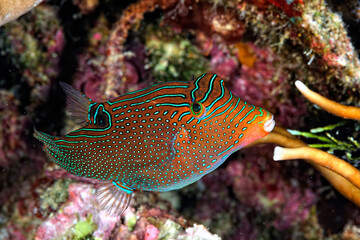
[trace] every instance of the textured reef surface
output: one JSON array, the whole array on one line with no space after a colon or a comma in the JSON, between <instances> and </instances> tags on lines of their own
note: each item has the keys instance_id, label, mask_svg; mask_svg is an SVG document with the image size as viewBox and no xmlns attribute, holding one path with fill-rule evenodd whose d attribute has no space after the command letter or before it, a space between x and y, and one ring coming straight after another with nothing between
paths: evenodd
<instances>
[{"instance_id":1,"label":"textured reef surface","mask_svg":"<svg viewBox=\"0 0 360 240\"><path fill-rule=\"evenodd\" d=\"M304 132L329 125L338 124L336 128L320 133L318 137L327 137L342 147L326 150L360 169L360 123L335 117L308 103L294 87L294 82L299 79L321 95L344 104L360 106L360 65L358 56L360 47L360 5L358 1L305 0L141 0L137 1L95 0L46 0L25 15L0 27L0 239L127 239L131 240L178 239L307 239L360 239L360 209L341 195L314 169L304 161L273 162L273 145L256 145L233 154L222 166L196 183L180 190L164 193L138 192L123 217L113 217L100 210L96 201L94 181L71 175L49 161L32 135L34 127L51 135L62 135L77 127L65 114L65 97L58 85L59 80L68 83L96 101L101 101L160 82L175 80L188 81L204 72L216 73L224 79L228 88L236 95L268 110L274 114L277 125ZM302 138L311 144L312 139Z\"/></svg>"}]
</instances>

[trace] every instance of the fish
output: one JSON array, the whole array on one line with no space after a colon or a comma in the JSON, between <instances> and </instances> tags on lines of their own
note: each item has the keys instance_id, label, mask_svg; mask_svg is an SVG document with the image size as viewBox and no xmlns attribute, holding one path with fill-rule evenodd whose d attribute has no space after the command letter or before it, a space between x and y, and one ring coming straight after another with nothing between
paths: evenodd
<instances>
[{"instance_id":1,"label":"fish","mask_svg":"<svg viewBox=\"0 0 360 240\"><path fill-rule=\"evenodd\" d=\"M225 87L225 80L213 73L204 73L199 77L188 82L182 81L171 81L154 85L147 88L122 95L110 101L100 102L93 101L79 91L64 83L59 83L67 95L68 111L73 120L82 127L63 136L55 137L34 129L34 136L44 144L43 149L49 158L62 168L74 175L98 180L102 183L97 192L97 197L100 207L112 215L121 215L128 207L134 192L139 191L148 191L165 192L182 188L197 181L220 166L231 154L256 140L265 136L274 128L275 122L271 113L263 108L255 106L235 95Z\"/></svg>"}]
</instances>

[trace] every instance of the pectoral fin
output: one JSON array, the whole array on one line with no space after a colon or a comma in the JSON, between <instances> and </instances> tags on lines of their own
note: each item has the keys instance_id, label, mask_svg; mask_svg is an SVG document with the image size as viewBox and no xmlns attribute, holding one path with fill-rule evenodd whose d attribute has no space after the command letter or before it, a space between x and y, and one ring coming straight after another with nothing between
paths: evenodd
<instances>
[{"instance_id":1,"label":"pectoral fin","mask_svg":"<svg viewBox=\"0 0 360 240\"><path fill-rule=\"evenodd\" d=\"M101 209L106 210L108 214L114 216L118 216L122 215L124 211L128 208L133 194L133 189L120 182L116 181L109 181L101 185L97 191L97 198Z\"/></svg>"}]
</instances>

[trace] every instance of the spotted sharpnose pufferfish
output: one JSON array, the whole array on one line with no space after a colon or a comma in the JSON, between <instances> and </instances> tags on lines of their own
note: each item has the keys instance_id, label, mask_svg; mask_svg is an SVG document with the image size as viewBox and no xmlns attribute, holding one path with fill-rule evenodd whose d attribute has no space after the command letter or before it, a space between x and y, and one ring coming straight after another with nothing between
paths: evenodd
<instances>
[{"instance_id":1,"label":"spotted sharpnose pufferfish","mask_svg":"<svg viewBox=\"0 0 360 240\"><path fill-rule=\"evenodd\" d=\"M104 183L98 190L98 198L101 208L106 209L111 215L121 215L129 205L133 192L138 190L164 192L182 188L198 180L205 175L213 171L225 161L229 155L257 139L266 136L274 127L273 115L264 109L253 105L231 93L224 85L224 80L214 74L205 73L198 78L189 82L168 82L155 85L145 89L125 94L110 101L99 103L95 102L65 83L60 83L67 95L70 115L82 127L62 137L50 136L35 129L34 136L45 144L43 148L51 160L72 174L83 177L100 180Z\"/></svg>"}]
</instances>

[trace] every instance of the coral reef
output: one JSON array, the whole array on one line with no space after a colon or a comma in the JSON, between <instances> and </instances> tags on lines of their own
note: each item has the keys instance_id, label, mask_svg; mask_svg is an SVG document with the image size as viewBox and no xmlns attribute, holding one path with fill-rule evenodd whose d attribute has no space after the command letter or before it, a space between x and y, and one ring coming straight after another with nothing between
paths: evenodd
<instances>
[{"instance_id":1,"label":"coral reef","mask_svg":"<svg viewBox=\"0 0 360 240\"><path fill-rule=\"evenodd\" d=\"M307 220L309 216L309 212L311 208L317 200L316 194L311 190L306 188L300 190L298 186L303 184L294 179L290 181L280 174L280 166L275 163L269 163L267 159L271 156L270 146L261 146L249 150L241 156L241 160L232 159L225 168L221 169L214 173L204 177L199 186L193 186L194 190L186 189L181 190L186 197L197 199L195 207L190 205L184 207L184 213L186 217L195 216L195 219L202 222L226 239L278 239L282 233L285 240L288 238L287 231ZM304 185L310 185L315 186L320 183L308 182ZM310 177L311 173L307 171L306 175ZM262 224L266 222L265 226Z\"/></svg>"},{"instance_id":2,"label":"coral reef","mask_svg":"<svg viewBox=\"0 0 360 240\"><path fill-rule=\"evenodd\" d=\"M101 101L163 81L179 80L187 81L203 72L212 72L221 76L233 93L272 112L278 125L295 130L293 134L312 136L305 141L312 147L319 147L357 167L359 163L358 123L328 115L304 100L294 87L295 81L299 79L320 94L337 102L359 107L360 71L358 55L360 43L358 36L359 22L359 6L357 1L338 2L334 1L272 0L170 0L107 1L87 0L64 1L46 1L22 17L0 27L0 180L0 239L9 239L155 239L359 239L360 209L339 194L308 164L296 161L272 162L273 145L257 145L232 155L223 166L194 184L178 191L166 193L137 193L128 210L120 217L112 217L99 210L95 197L96 182L71 175L49 162L31 137L34 126L54 135L64 133L76 126L64 116L65 102L57 81L68 82L95 101ZM303 142L278 129L265 142L279 143L284 139L287 144ZM0 19L5 13L0 6Z\"/></svg>"},{"instance_id":3,"label":"coral reef","mask_svg":"<svg viewBox=\"0 0 360 240\"><path fill-rule=\"evenodd\" d=\"M315 168L319 170L326 179L340 192L346 197L360 207L360 171L350 164L333 155L333 150L344 150L350 162L352 158L353 145L358 149L358 141L353 138L353 136L348 137L352 144L347 144L336 139L327 133L327 138L308 133L302 133L298 131L290 130L288 132L280 127L276 127L272 133L260 140L261 143L268 142L278 144L288 148L275 147L274 152L274 160L304 159L309 161ZM348 119L352 119L359 120L360 107L347 106L334 102L314 92L308 88L300 81L296 81L295 85L304 96L312 102L332 114ZM314 144L307 146L307 144L294 138L292 134L296 135L300 135L317 139L327 143L327 145L323 144ZM330 148L326 153L315 148ZM317 128L312 132L322 132L323 128ZM338 124L325 127L327 129L335 128Z\"/></svg>"},{"instance_id":4,"label":"coral reef","mask_svg":"<svg viewBox=\"0 0 360 240\"><path fill-rule=\"evenodd\" d=\"M35 239L52 239L56 238L75 239L83 239L87 237L91 237L95 239L144 239L148 240L161 239L212 239L216 240L221 238L211 234L202 226L196 224L192 227L184 227L182 218L168 217L166 211L162 211L157 209L141 209L137 211L129 209L125 212L122 220L118 217L109 216L105 212L93 207L97 204L96 199L95 190L91 185L79 183L71 183L68 188L69 198L54 215L50 216L38 227L35 235Z\"/></svg>"},{"instance_id":5,"label":"coral reef","mask_svg":"<svg viewBox=\"0 0 360 240\"><path fill-rule=\"evenodd\" d=\"M198 48L191 43L187 38L183 37L179 34L174 32L171 29L163 28L156 30L154 26L148 26L148 29L145 31L146 53L149 57L148 61L147 68L151 69L154 81L160 82L169 81L169 79L187 80L200 75L208 69L208 63Z\"/></svg>"},{"instance_id":6,"label":"coral reef","mask_svg":"<svg viewBox=\"0 0 360 240\"><path fill-rule=\"evenodd\" d=\"M277 51L282 51L280 55L284 57L283 62L296 63L296 67L285 64L284 68L291 70L297 79L303 79L313 87L322 95L336 97L335 101L343 101L357 105L358 101L357 93L359 90L359 61L355 50L348 36L343 24L340 16L329 9L324 1L304 1L301 10L301 14L295 17L290 15L273 12L266 14L271 7L257 15L252 14L249 5L245 4L242 10L247 22L258 37L257 42L272 46ZM316 86L319 78L326 80L327 85L320 85ZM275 14L278 19L274 21ZM336 87L339 85L343 86L340 88ZM270 26L268 22L272 23Z\"/></svg>"},{"instance_id":7,"label":"coral reef","mask_svg":"<svg viewBox=\"0 0 360 240\"><path fill-rule=\"evenodd\" d=\"M8 92L2 90L0 93L0 111L1 115L0 122L1 120L0 145L0 167L8 167L13 161L17 161L25 156L28 149L28 147L25 142L22 141L25 135L25 132L29 124L29 122L26 116L18 114L18 106L20 103L15 99L14 95Z\"/></svg>"}]
</instances>

